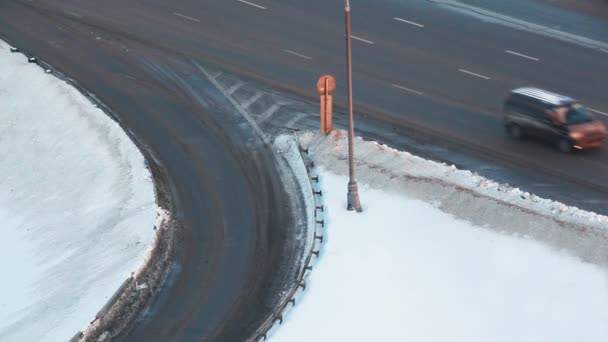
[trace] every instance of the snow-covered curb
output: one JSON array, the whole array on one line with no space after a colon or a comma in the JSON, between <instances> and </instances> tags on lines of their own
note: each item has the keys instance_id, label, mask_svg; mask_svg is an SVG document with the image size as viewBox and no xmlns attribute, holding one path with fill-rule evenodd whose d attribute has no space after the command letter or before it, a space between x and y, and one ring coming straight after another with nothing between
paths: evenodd
<instances>
[{"instance_id":1,"label":"snow-covered curb","mask_svg":"<svg viewBox=\"0 0 608 342\"><path fill-rule=\"evenodd\" d=\"M558 249L567 249L582 259L604 266L608 264L608 252L603 250L603 243L608 237L608 231L605 227L608 217L589 212L530 194L519 189L487 179L469 171L459 170L454 166L431 161L372 142L366 142L358 137L355 142L357 179L378 189L384 189L390 192L400 193L431 203L445 212L478 225L497 230L530 237L546 243ZM343 175L348 174L347 153L347 134L343 131L335 131L328 136L311 132L300 134L302 148L308 148L314 155L315 161L331 172Z\"/></svg>"}]
</instances>

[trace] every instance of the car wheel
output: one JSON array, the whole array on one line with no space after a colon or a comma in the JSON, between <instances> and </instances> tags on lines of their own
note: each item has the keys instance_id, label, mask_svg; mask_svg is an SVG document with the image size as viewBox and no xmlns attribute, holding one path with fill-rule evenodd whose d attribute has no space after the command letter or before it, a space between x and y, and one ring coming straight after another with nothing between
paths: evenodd
<instances>
[{"instance_id":1,"label":"car wheel","mask_svg":"<svg viewBox=\"0 0 608 342\"><path fill-rule=\"evenodd\" d=\"M509 135L514 139L519 139L523 137L523 133L522 129L519 125L515 124L510 124L512 125L507 126Z\"/></svg>"},{"instance_id":2,"label":"car wheel","mask_svg":"<svg viewBox=\"0 0 608 342\"><path fill-rule=\"evenodd\" d=\"M559 140L558 144L558 148L561 152L566 153L568 153L572 151L573 146L569 139L563 138Z\"/></svg>"}]
</instances>

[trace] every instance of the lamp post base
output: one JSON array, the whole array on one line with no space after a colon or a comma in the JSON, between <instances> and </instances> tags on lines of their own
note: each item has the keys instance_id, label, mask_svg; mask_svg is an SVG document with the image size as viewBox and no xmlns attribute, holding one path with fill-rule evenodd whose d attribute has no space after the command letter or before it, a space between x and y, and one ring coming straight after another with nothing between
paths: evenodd
<instances>
[{"instance_id":1,"label":"lamp post base","mask_svg":"<svg viewBox=\"0 0 608 342\"><path fill-rule=\"evenodd\" d=\"M359 197L357 182L351 181L348 183L347 204L347 210L351 211L362 212L362 209Z\"/></svg>"}]
</instances>

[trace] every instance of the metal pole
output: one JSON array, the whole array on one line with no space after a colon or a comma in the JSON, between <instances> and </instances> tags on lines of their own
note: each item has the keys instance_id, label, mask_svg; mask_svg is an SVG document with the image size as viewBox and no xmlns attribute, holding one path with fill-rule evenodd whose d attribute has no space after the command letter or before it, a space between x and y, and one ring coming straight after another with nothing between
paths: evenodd
<instances>
[{"instance_id":1,"label":"metal pole","mask_svg":"<svg viewBox=\"0 0 608 342\"><path fill-rule=\"evenodd\" d=\"M347 73L348 93L349 127L348 137L349 159L349 178L347 198L347 210L351 211L354 210L358 212L362 212L358 191L358 187L355 179L354 160L354 130L352 84L352 65L351 42L350 17L350 5L349 0L346 0L345 12L346 18L346 38L347 60Z\"/></svg>"}]
</instances>

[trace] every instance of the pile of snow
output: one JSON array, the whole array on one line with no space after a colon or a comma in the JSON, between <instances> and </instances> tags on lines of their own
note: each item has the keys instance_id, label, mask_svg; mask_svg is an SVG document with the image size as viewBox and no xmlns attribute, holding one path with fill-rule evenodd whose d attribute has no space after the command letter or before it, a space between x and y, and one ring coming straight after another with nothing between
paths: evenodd
<instances>
[{"instance_id":1,"label":"pile of snow","mask_svg":"<svg viewBox=\"0 0 608 342\"><path fill-rule=\"evenodd\" d=\"M142 264L154 236L153 228L157 210L151 176L145 165L144 158L120 127L73 88L32 64L21 54L10 54L8 45L0 41L0 180L0 220L2 224L0 243L0 267L3 279L0 283L0 341L65 341L87 326L125 279Z\"/></svg>"},{"instance_id":2,"label":"pile of snow","mask_svg":"<svg viewBox=\"0 0 608 342\"><path fill-rule=\"evenodd\" d=\"M466 342L511 341L608 341L608 277L604 269L548 247L533 240L494 232L454 218L428 203L362 186L360 190L364 210L362 214L345 211L347 178L321 170L320 175L327 215L327 241L320 259L310 276L304 297L270 339L274 342L322 341L461 341Z\"/></svg>"},{"instance_id":3,"label":"pile of snow","mask_svg":"<svg viewBox=\"0 0 608 342\"><path fill-rule=\"evenodd\" d=\"M303 263L305 258L307 257L307 253L311 248L314 236L314 227L315 223L314 214L315 201L308 173L306 167L302 162L298 142L292 135L281 135L274 140L273 144L278 154L284 157L286 166L295 177L298 188L293 188L289 191L301 191L304 198L304 202L306 206L306 215L304 224L298 224L298 226L306 226L305 230L297 232L296 239L298 241L304 240L302 251L303 251L301 263ZM284 186L290 183L287 181L283 181Z\"/></svg>"},{"instance_id":4,"label":"pile of snow","mask_svg":"<svg viewBox=\"0 0 608 342\"><path fill-rule=\"evenodd\" d=\"M325 243L319 260L310 276L304 298L287 317L283 326L273 330L272 341L444 341L448 339L452 341L607 341L608 336L608 276L605 265L608 233L598 222L606 222L604 217L529 195L504 185L498 184L473 174L358 139L356 143L358 177L364 213L346 212L347 158L346 140L343 132L335 132L328 136L305 132L300 139L304 148L309 148L318 170L325 208ZM554 211L553 206L567 209Z\"/></svg>"},{"instance_id":5,"label":"pile of snow","mask_svg":"<svg viewBox=\"0 0 608 342\"><path fill-rule=\"evenodd\" d=\"M608 217L565 205L551 200L541 198L505 184L501 184L465 170L458 170L455 166L431 161L372 142L366 142L358 137L355 142L357 177L375 188L398 194L405 194L410 198L419 199L432 204L443 211L456 217L486 228L530 237L543 242L557 249L565 249L584 260L602 265L608 266L608 232L606 228ZM301 136L302 144L314 153L316 162L336 174L348 174L347 153L347 135L341 131L337 131L328 136L314 133L306 133Z\"/></svg>"},{"instance_id":6,"label":"pile of snow","mask_svg":"<svg viewBox=\"0 0 608 342\"><path fill-rule=\"evenodd\" d=\"M388 170L398 176L413 177L421 179L436 180L474 191L482 195L501 200L519 207L524 207L543 215L556 217L556 219L574 222L582 224L603 225L608 224L608 217L576 208L567 206L562 203L542 198L505 184L501 184L466 170L459 170L453 165L449 165L424 159L406 152L401 152L376 142L366 142L357 137L355 150L358 164L363 166L361 177L368 177L365 173L371 170L370 178L379 179L372 174L385 172ZM336 159L347 158L347 138L345 132L336 131L326 139L314 133L308 133L302 136L304 145L315 142L320 143L317 155L322 158L330 154ZM344 168L349 165L340 162L336 167ZM331 143L323 143L327 139L331 140Z\"/></svg>"}]
</instances>

